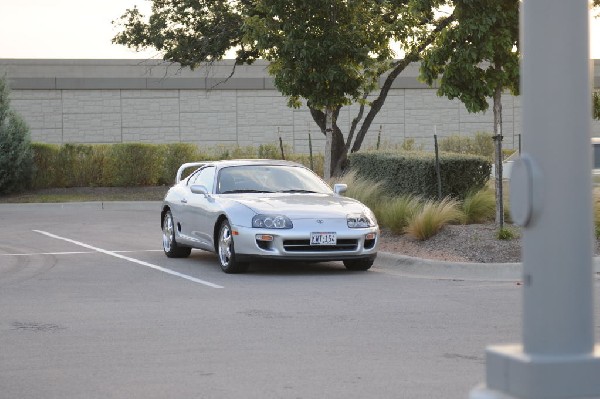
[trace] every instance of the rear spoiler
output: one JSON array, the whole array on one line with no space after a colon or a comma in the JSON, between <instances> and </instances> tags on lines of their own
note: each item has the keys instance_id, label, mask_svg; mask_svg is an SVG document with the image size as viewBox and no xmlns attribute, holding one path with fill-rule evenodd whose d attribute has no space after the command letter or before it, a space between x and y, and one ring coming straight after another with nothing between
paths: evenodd
<instances>
[{"instance_id":1,"label":"rear spoiler","mask_svg":"<svg viewBox=\"0 0 600 399\"><path fill-rule=\"evenodd\" d=\"M178 170L176 175L175 184L179 183L184 170L185 170L192 167L199 167L206 164L206 162L193 162L191 163L185 163L180 166Z\"/></svg>"}]
</instances>

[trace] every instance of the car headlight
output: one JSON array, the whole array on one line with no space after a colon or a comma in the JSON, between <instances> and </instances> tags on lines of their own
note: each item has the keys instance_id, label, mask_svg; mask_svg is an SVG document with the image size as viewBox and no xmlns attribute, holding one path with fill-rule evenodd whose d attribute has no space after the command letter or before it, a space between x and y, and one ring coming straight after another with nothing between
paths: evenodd
<instances>
[{"instance_id":1,"label":"car headlight","mask_svg":"<svg viewBox=\"0 0 600 399\"><path fill-rule=\"evenodd\" d=\"M254 216L252 220L252 227L255 228L280 229L291 229L293 226L292 221L287 217L283 215L266 215L260 214Z\"/></svg>"},{"instance_id":2,"label":"car headlight","mask_svg":"<svg viewBox=\"0 0 600 399\"><path fill-rule=\"evenodd\" d=\"M376 225L375 219L373 216L362 213L363 214L353 214L347 215L347 226L350 228L361 228L372 227Z\"/></svg>"}]
</instances>

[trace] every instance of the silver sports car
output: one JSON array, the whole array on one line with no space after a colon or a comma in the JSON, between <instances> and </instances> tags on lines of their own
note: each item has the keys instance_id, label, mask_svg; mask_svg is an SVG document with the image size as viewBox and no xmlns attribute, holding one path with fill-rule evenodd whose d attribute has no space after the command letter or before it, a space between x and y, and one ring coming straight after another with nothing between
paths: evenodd
<instances>
[{"instance_id":1,"label":"silver sports car","mask_svg":"<svg viewBox=\"0 0 600 399\"><path fill-rule=\"evenodd\" d=\"M341 260L348 270L368 270L376 259L379 233L379 229L372 211L358 201L341 195L348 187L343 184L335 184L333 190L312 171L297 163L272 160L230 160L212 162L183 164L177 172L176 183L167 193L162 207L161 218L164 252L169 257L188 257L192 248L216 252L222 269L226 273L238 273L246 271L250 262L266 258L312 262ZM182 179L184 169L196 168L190 175Z\"/></svg>"}]
</instances>

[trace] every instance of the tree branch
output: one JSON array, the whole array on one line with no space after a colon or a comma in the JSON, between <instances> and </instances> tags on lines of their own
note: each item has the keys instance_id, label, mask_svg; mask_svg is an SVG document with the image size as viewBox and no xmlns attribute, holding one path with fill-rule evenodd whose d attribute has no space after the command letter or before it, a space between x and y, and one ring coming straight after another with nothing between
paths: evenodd
<instances>
[{"instance_id":1,"label":"tree branch","mask_svg":"<svg viewBox=\"0 0 600 399\"><path fill-rule=\"evenodd\" d=\"M351 152L355 152L359 150L366 134L375 117L382 107L386 99L392 84L398 76L410 63L418 61L422 52L434 41L438 33L444 29L455 20L454 13L441 21L431 32L428 37L402 59L393 63L393 68L385 80L382 86L378 97L374 100L368 113L358 133L352 148Z\"/></svg>"},{"instance_id":2,"label":"tree branch","mask_svg":"<svg viewBox=\"0 0 600 399\"><path fill-rule=\"evenodd\" d=\"M345 145L345 152L347 152L350 148L355 131L358 124L362 118L364 111L365 105L365 101L368 96L368 93L364 93L360 107L358 115L353 119L349 133Z\"/></svg>"}]
</instances>

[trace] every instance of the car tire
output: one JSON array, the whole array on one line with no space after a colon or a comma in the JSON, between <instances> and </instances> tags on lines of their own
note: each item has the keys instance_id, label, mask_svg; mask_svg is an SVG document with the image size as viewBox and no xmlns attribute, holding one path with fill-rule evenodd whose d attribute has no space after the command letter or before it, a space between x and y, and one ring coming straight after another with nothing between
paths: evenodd
<instances>
[{"instance_id":1,"label":"car tire","mask_svg":"<svg viewBox=\"0 0 600 399\"><path fill-rule=\"evenodd\" d=\"M229 274L242 273L247 271L249 264L244 262L239 262L236 258L232 229L227 219L224 219L220 226L217 244L217 254L222 271Z\"/></svg>"},{"instance_id":2,"label":"car tire","mask_svg":"<svg viewBox=\"0 0 600 399\"><path fill-rule=\"evenodd\" d=\"M348 259L343 261L344 265L345 266L347 270L356 271L365 271L370 269L374 262L374 259L370 258L362 258L358 259Z\"/></svg>"},{"instance_id":3,"label":"car tire","mask_svg":"<svg viewBox=\"0 0 600 399\"><path fill-rule=\"evenodd\" d=\"M175 239L175 227L172 215L170 211L167 211L163 219L163 249L167 257L172 258L181 258L188 257L191 252L191 248L179 245Z\"/></svg>"}]
</instances>

